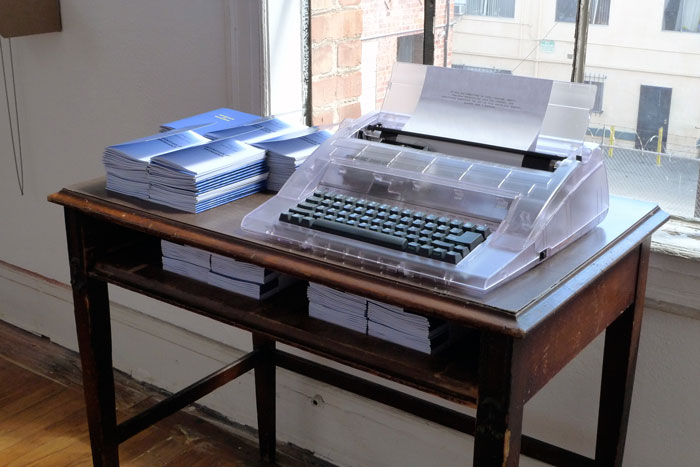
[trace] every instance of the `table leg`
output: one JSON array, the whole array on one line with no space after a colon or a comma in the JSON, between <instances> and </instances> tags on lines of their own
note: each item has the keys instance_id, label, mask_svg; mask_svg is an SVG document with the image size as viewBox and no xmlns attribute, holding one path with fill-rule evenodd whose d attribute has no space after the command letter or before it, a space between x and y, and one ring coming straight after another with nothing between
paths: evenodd
<instances>
[{"instance_id":1,"label":"table leg","mask_svg":"<svg viewBox=\"0 0 700 467\"><path fill-rule=\"evenodd\" d=\"M602 466L618 466L622 464L634 378L643 311L649 252L649 239L641 246L635 302L620 315L606 330L605 339L596 447L596 464Z\"/></svg>"},{"instance_id":2,"label":"table leg","mask_svg":"<svg viewBox=\"0 0 700 467\"><path fill-rule=\"evenodd\" d=\"M481 338L479 364L479 391L477 409L475 437L474 466L517 466L519 461L524 400L523 379L522 372L517 363L520 359L520 345L509 337L484 333Z\"/></svg>"},{"instance_id":3,"label":"table leg","mask_svg":"<svg viewBox=\"0 0 700 467\"><path fill-rule=\"evenodd\" d=\"M119 462L112 356L110 314L107 287L106 283L89 278L88 273L89 248L85 226L86 217L67 208L65 214L76 326L81 362L83 383L94 466L117 466Z\"/></svg>"},{"instance_id":4,"label":"table leg","mask_svg":"<svg viewBox=\"0 0 700 467\"><path fill-rule=\"evenodd\" d=\"M275 462L276 440L276 368L274 358L275 341L266 337L253 333L253 349L263 351L261 361L254 369L259 441L260 455L263 460L271 463Z\"/></svg>"}]
</instances>

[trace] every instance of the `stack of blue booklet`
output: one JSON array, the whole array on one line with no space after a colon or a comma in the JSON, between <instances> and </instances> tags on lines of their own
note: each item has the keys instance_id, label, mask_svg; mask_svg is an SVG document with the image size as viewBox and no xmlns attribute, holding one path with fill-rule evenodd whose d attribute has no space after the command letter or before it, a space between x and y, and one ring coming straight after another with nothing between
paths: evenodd
<instances>
[{"instance_id":1,"label":"stack of blue booklet","mask_svg":"<svg viewBox=\"0 0 700 467\"><path fill-rule=\"evenodd\" d=\"M108 147L104 152L103 161L106 171L106 189L143 199L149 199L149 183L147 170L152 158L175 151L208 142L207 138L191 130L185 128L166 132Z\"/></svg>"},{"instance_id":2,"label":"stack of blue booklet","mask_svg":"<svg viewBox=\"0 0 700 467\"><path fill-rule=\"evenodd\" d=\"M367 304L367 300L363 297L348 293L339 291L332 288L315 283L310 283L307 292L307 296L309 303L309 316L318 319L332 323L358 332L367 333L367 320L366 316Z\"/></svg>"},{"instance_id":3,"label":"stack of blue booklet","mask_svg":"<svg viewBox=\"0 0 700 467\"><path fill-rule=\"evenodd\" d=\"M228 138L158 156L152 158L148 170L150 187L149 192L149 200L188 212L197 213L260 191L264 189L267 173L264 165L265 151Z\"/></svg>"},{"instance_id":4,"label":"stack of blue booklet","mask_svg":"<svg viewBox=\"0 0 700 467\"><path fill-rule=\"evenodd\" d=\"M237 261L233 259L212 253L211 268L207 280L209 284L258 300L266 299L296 282L295 278L248 263Z\"/></svg>"},{"instance_id":5,"label":"stack of blue booklet","mask_svg":"<svg viewBox=\"0 0 700 467\"><path fill-rule=\"evenodd\" d=\"M222 108L162 125L163 132L106 148L103 159L107 175L107 190L148 200L180 210L197 213L263 190L267 187L269 167L274 168L273 189L279 189L300 162L328 137L328 133L288 123L273 117L263 118L230 109ZM268 148L273 158L269 164L265 161ZM286 158L290 161L279 163L279 158Z\"/></svg>"},{"instance_id":6,"label":"stack of blue booklet","mask_svg":"<svg viewBox=\"0 0 700 467\"><path fill-rule=\"evenodd\" d=\"M269 175L267 182L267 189L275 191L279 191L286 181L294 172L319 146L332 135L326 131L320 131L316 128L308 128L301 131L254 143L255 146L266 150Z\"/></svg>"},{"instance_id":7,"label":"stack of blue booklet","mask_svg":"<svg viewBox=\"0 0 700 467\"><path fill-rule=\"evenodd\" d=\"M185 245L181 245L161 239L162 261L163 269L167 271L181 275L203 282L207 282L211 260L211 253L206 251Z\"/></svg>"}]
</instances>

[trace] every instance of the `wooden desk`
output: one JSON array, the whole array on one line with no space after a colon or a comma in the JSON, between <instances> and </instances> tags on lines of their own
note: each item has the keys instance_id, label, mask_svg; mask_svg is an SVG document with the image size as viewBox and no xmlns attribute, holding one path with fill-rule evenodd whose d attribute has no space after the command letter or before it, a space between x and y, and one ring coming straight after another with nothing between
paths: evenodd
<instances>
[{"instance_id":1,"label":"wooden desk","mask_svg":"<svg viewBox=\"0 0 700 467\"><path fill-rule=\"evenodd\" d=\"M653 205L614 198L607 219L593 231L531 271L480 299L466 299L404 283L400 277L375 276L346 265L319 260L276 245L252 242L240 236L240 219L268 196L259 194L198 215L177 213L166 208L106 193L103 179L68 188L50 196L49 201L64 205L75 310L94 465L118 465L118 443L246 372L254 368L261 456L275 460L275 367L280 367L333 385L475 436L474 464L480 466L518 465L520 452L553 465L620 465L622 461L641 322L651 233L669 217ZM254 351L126 422L116 424L112 367L108 282L252 332ZM473 332L451 351L432 357L308 317L305 289L302 285L261 303L161 270L159 239L183 243L406 308L423 315L440 317ZM596 452L593 460L521 434L523 405L602 331L606 331ZM353 367L477 409L476 419L274 348L278 341Z\"/></svg>"}]
</instances>

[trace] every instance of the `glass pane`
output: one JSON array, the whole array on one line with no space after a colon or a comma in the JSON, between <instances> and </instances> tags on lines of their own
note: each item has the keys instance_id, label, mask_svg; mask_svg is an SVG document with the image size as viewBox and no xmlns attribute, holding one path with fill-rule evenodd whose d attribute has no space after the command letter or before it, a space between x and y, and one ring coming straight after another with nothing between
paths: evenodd
<instances>
[{"instance_id":1,"label":"glass pane","mask_svg":"<svg viewBox=\"0 0 700 467\"><path fill-rule=\"evenodd\" d=\"M593 26L589 28L585 80L597 86L596 112L592 114L587 139L600 143L605 151L611 193L659 203L661 207L672 214L688 217L699 217L698 175L700 170L700 108L697 104L700 93L700 57L697 53L698 36L683 32L697 31L700 18L700 0L667 0L663 2L645 1L643 7L635 0L614 0L610 8L609 26ZM646 14L634 15L629 13L643 8Z\"/></svg>"},{"instance_id":2,"label":"glass pane","mask_svg":"<svg viewBox=\"0 0 700 467\"><path fill-rule=\"evenodd\" d=\"M574 42L574 23L577 0L559 0L555 2L544 0L534 0L527 2L520 0L454 0L451 36L451 67L495 73L503 73L568 81L571 77ZM602 6L611 0L598 0L597 4Z\"/></svg>"}]
</instances>

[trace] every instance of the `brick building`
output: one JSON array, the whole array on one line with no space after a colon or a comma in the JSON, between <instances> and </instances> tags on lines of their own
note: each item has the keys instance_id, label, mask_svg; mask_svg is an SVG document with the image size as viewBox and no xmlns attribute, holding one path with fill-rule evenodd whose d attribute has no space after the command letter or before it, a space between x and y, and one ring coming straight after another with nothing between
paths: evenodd
<instances>
[{"instance_id":1,"label":"brick building","mask_svg":"<svg viewBox=\"0 0 700 467\"><path fill-rule=\"evenodd\" d=\"M311 0L311 56L313 123L322 125L339 122L346 118L353 118L379 107L385 94L392 67L397 60L418 63L422 63L423 47L424 6L423 0ZM451 37L448 32L445 42L447 9L451 7L452 0L438 0L436 4L434 65L451 65Z\"/></svg>"}]
</instances>

